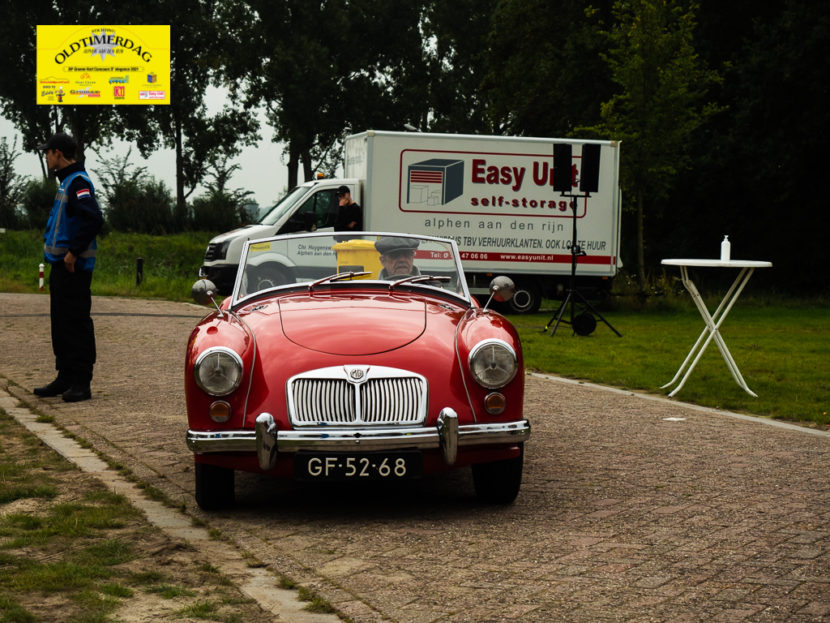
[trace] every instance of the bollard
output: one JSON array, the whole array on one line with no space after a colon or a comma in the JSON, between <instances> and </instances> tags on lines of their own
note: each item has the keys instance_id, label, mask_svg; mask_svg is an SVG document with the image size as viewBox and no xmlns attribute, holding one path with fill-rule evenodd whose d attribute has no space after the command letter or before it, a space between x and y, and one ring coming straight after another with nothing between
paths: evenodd
<instances>
[{"instance_id":1,"label":"bollard","mask_svg":"<svg viewBox=\"0 0 830 623\"><path fill-rule=\"evenodd\" d=\"M137 258L136 263L136 286L141 285L143 278L143 268L144 258Z\"/></svg>"},{"instance_id":2,"label":"bollard","mask_svg":"<svg viewBox=\"0 0 830 623\"><path fill-rule=\"evenodd\" d=\"M44 290L44 271L45 267L43 263L39 263L39 290L42 291Z\"/></svg>"}]
</instances>

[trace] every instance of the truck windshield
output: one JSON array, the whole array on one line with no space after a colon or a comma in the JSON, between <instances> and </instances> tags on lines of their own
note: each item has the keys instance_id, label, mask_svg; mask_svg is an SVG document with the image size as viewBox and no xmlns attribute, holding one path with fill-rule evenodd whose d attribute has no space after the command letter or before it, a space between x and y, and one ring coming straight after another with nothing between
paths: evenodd
<instances>
[{"instance_id":1,"label":"truck windshield","mask_svg":"<svg viewBox=\"0 0 830 623\"><path fill-rule=\"evenodd\" d=\"M274 206L260 219L259 223L265 225L272 225L276 224L280 217L292 209L296 202L308 192L308 187L299 186L293 189Z\"/></svg>"}]
</instances>

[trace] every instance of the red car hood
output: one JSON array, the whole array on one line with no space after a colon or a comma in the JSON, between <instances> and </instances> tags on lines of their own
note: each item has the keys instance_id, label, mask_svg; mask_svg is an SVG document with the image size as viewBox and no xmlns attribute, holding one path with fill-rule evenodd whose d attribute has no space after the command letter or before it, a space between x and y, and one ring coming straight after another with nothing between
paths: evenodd
<instances>
[{"instance_id":1,"label":"red car hood","mask_svg":"<svg viewBox=\"0 0 830 623\"><path fill-rule=\"evenodd\" d=\"M426 325L426 308L423 302L385 295L369 298L338 298L330 296L320 299L313 297L286 298L279 301L283 333L291 342L308 349L333 355L371 355L400 348L416 340L424 333Z\"/></svg>"}]
</instances>

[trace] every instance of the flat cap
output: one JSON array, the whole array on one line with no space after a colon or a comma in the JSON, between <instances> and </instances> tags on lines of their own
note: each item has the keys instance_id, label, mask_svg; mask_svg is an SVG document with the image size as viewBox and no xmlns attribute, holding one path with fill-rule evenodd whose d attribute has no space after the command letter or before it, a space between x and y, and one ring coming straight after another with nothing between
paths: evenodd
<instances>
[{"instance_id":1,"label":"flat cap","mask_svg":"<svg viewBox=\"0 0 830 623\"><path fill-rule=\"evenodd\" d=\"M385 237L375 242L375 247L381 255L387 254L396 251L415 251L419 245L419 241L417 239L398 237Z\"/></svg>"}]
</instances>

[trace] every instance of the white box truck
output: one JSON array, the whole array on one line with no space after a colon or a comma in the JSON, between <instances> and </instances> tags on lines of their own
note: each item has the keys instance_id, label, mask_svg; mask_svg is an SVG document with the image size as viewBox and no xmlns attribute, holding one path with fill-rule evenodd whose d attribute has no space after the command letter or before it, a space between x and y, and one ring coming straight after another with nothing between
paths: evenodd
<instances>
[{"instance_id":1,"label":"white box truck","mask_svg":"<svg viewBox=\"0 0 830 623\"><path fill-rule=\"evenodd\" d=\"M421 233L456 239L471 292L485 296L490 279L497 273L512 277L518 289L510 304L514 312L536 312L543 296L554 297L567 287L571 271L574 220L580 254L576 256L577 286L607 289L619 266L620 224L619 143L611 141L368 131L347 137L345 144L344 178L309 181L292 190L257 223L217 236L210 241L200 273L215 282L220 292L229 293L244 241L298 231L333 229L338 209L336 189L345 184L362 207L365 231ZM567 193L554 191L553 180L555 144L571 144L571 194L577 195L575 210ZM586 144L599 145L599 169L595 192L586 197L579 190L582 147ZM268 269L278 279L287 267L263 267L263 279L268 279Z\"/></svg>"}]
</instances>

